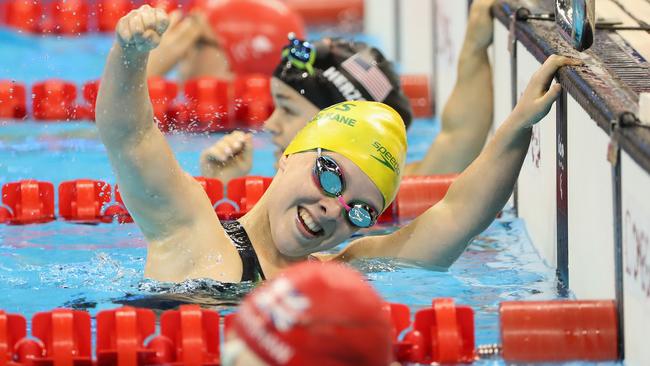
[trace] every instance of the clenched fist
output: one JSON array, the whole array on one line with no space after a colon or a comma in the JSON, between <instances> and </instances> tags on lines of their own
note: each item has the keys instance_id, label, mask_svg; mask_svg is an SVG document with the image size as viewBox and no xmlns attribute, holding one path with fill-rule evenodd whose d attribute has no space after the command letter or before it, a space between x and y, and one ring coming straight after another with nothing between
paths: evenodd
<instances>
[{"instance_id":1,"label":"clenched fist","mask_svg":"<svg viewBox=\"0 0 650 366\"><path fill-rule=\"evenodd\" d=\"M148 52L155 48L159 45L162 35L167 29L170 23L168 15L163 10L152 7L148 5L144 5L141 7L132 11L120 19L117 25L116 30L117 40L124 51L144 53Z\"/></svg>"},{"instance_id":2,"label":"clenched fist","mask_svg":"<svg viewBox=\"0 0 650 366\"><path fill-rule=\"evenodd\" d=\"M226 183L231 179L247 175L250 171L252 167L252 157L253 151L251 134L239 131L235 131L225 136L210 147L204 150L200 158L201 171L203 176L213 178L217 178Z\"/></svg>"}]
</instances>

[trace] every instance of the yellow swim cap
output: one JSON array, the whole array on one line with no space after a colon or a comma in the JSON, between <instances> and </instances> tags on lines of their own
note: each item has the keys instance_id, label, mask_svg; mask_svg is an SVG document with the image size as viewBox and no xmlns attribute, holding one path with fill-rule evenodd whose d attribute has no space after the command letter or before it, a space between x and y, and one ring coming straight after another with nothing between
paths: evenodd
<instances>
[{"instance_id":1,"label":"yellow swim cap","mask_svg":"<svg viewBox=\"0 0 650 366\"><path fill-rule=\"evenodd\" d=\"M359 101L347 101L336 104L321 111L299 132L286 149L284 154L289 155L319 148L325 149L341 154L356 164L374 183L380 191L384 199L384 209L391 203L396 196L405 162L407 144L405 126L399 114L392 108L379 102Z\"/></svg>"}]
</instances>

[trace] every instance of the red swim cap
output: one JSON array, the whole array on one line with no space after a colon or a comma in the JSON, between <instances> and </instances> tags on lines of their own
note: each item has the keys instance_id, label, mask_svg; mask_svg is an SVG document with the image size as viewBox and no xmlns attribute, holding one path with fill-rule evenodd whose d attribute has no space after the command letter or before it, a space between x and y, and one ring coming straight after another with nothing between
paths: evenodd
<instances>
[{"instance_id":1,"label":"red swim cap","mask_svg":"<svg viewBox=\"0 0 650 366\"><path fill-rule=\"evenodd\" d=\"M226 52L232 69L235 74L261 73L270 76L281 59L281 52L287 41L287 35L292 31L299 37L304 37L305 32L303 22L299 15L293 11L282 2L275 0L199 0L194 3L206 12L214 33L218 41Z\"/></svg>"},{"instance_id":2,"label":"red swim cap","mask_svg":"<svg viewBox=\"0 0 650 366\"><path fill-rule=\"evenodd\" d=\"M270 281L254 291L245 299L233 321L232 329L258 356L270 365L357 366L387 366L393 361L390 324L388 317L382 309L383 301L359 273L343 265L334 263L304 262L288 269L276 279Z\"/></svg>"}]
</instances>

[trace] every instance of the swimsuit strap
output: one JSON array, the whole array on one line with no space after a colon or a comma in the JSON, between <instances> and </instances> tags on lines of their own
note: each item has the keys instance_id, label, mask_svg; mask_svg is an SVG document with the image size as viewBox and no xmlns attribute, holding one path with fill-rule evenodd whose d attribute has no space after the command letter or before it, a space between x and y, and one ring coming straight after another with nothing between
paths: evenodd
<instances>
[{"instance_id":1,"label":"swimsuit strap","mask_svg":"<svg viewBox=\"0 0 650 366\"><path fill-rule=\"evenodd\" d=\"M236 219L232 221L226 221L221 223L226 233L229 237L237 250L242 262L243 270L241 281L250 281L255 282L266 279L252 244L244 228Z\"/></svg>"}]
</instances>

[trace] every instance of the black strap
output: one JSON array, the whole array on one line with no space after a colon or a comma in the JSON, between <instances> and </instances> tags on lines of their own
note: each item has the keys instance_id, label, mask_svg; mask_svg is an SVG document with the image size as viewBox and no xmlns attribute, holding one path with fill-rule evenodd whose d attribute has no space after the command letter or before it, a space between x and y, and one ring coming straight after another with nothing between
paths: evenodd
<instances>
[{"instance_id":1,"label":"black strap","mask_svg":"<svg viewBox=\"0 0 650 366\"><path fill-rule=\"evenodd\" d=\"M257 256L250 240L243 226L236 220L232 221L222 222L222 225L226 233L230 238L238 252L242 261L243 271L241 281L247 281L256 282L262 280L266 280Z\"/></svg>"}]
</instances>

